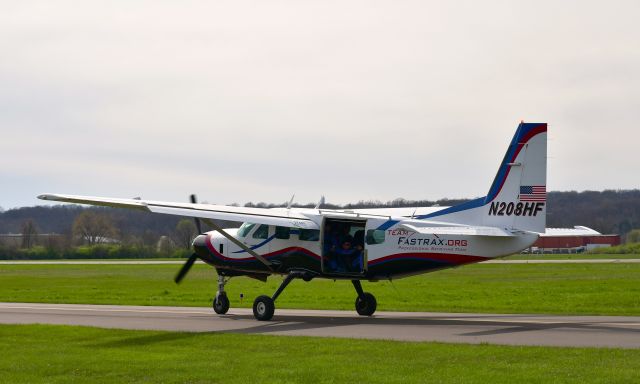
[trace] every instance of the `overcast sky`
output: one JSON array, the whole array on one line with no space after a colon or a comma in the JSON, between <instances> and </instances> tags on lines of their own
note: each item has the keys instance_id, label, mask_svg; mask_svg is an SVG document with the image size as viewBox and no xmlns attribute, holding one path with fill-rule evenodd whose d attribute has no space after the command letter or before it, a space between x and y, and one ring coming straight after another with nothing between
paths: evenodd
<instances>
[{"instance_id":1,"label":"overcast sky","mask_svg":"<svg viewBox=\"0 0 640 384\"><path fill-rule=\"evenodd\" d=\"M623 189L640 188L640 1L614 1L228 1L16 1L0 0L0 206L5 208L41 204L34 196L45 192L187 201L189 193L197 193L201 200L218 203L283 202L296 192L296 202L316 202L323 193L329 202L344 203L365 199L429 199L485 196L519 120L549 123L548 190Z\"/></svg>"}]
</instances>

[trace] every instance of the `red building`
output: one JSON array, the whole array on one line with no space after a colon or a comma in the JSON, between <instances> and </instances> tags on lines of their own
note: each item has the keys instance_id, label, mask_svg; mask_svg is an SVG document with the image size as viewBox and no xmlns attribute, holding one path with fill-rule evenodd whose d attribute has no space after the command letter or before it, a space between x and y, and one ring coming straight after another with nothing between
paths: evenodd
<instances>
[{"instance_id":1,"label":"red building","mask_svg":"<svg viewBox=\"0 0 640 384\"><path fill-rule=\"evenodd\" d=\"M578 253L600 247L607 247L621 244L621 236L616 234L604 235L592 229L581 226L577 226L573 228L547 228L545 234L541 235L539 238L528 251L532 253Z\"/></svg>"}]
</instances>

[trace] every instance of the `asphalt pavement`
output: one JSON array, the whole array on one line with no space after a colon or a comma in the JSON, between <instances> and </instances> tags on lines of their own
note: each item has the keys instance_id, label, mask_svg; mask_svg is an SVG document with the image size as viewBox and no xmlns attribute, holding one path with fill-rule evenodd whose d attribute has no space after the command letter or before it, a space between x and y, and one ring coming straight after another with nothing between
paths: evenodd
<instances>
[{"instance_id":1,"label":"asphalt pavement","mask_svg":"<svg viewBox=\"0 0 640 384\"><path fill-rule=\"evenodd\" d=\"M451 313L401 312L378 312L372 317L361 317L350 311L299 310L277 309L273 321L261 322L254 319L250 308L232 308L227 315L216 315L210 308L55 304L11 303L0 303L0 323L11 324L32 324L37 323L93 326L111 328L198 332L229 332L245 334L262 334L396 340L420 342L431 341L462 343L488 343L492 344L640 348L640 317L618 316L562 316L540 315Z\"/></svg>"}]
</instances>

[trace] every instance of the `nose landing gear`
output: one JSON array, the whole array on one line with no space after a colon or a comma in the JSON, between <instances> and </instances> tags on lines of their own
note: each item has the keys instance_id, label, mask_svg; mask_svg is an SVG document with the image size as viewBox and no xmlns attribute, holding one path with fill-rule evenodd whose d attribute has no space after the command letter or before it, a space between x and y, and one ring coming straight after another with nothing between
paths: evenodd
<instances>
[{"instance_id":1,"label":"nose landing gear","mask_svg":"<svg viewBox=\"0 0 640 384\"><path fill-rule=\"evenodd\" d=\"M218 314L225 314L229 311L230 304L229 300L225 291L225 284L229 281L223 276L218 274L218 290L212 304L214 311Z\"/></svg>"}]
</instances>

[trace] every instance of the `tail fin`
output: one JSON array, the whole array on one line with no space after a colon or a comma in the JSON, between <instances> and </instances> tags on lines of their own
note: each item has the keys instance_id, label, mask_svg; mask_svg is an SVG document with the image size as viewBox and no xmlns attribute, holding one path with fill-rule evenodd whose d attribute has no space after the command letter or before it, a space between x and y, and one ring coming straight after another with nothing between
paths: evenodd
<instances>
[{"instance_id":1,"label":"tail fin","mask_svg":"<svg viewBox=\"0 0 640 384\"><path fill-rule=\"evenodd\" d=\"M485 225L517 228L541 233L545 232L546 220L547 124L521 123L507 151L485 201Z\"/></svg>"},{"instance_id":2,"label":"tail fin","mask_svg":"<svg viewBox=\"0 0 640 384\"><path fill-rule=\"evenodd\" d=\"M423 216L421 218L436 218L440 221L524 230L541 233L545 231L546 221L547 123L526 123L522 122L518 127L500 166L487 196Z\"/></svg>"}]
</instances>

